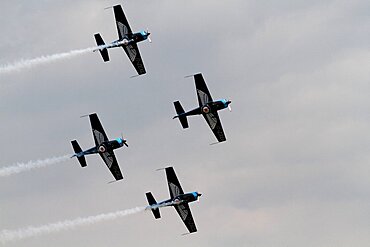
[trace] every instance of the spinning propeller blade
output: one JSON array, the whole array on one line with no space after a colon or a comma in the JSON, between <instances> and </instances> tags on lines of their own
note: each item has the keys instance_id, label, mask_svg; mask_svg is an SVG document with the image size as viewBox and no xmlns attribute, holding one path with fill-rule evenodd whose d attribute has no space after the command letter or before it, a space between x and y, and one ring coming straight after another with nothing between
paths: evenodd
<instances>
[{"instance_id":1,"label":"spinning propeller blade","mask_svg":"<svg viewBox=\"0 0 370 247\"><path fill-rule=\"evenodd\" d=\"M126 141L123 137L123 133L121 133L121 138L123 142L123 144L127 147L128 147L127 140Z\"/></svg>"},{"instance_id":2,"label":"spinning propeller blade","mask_svg":"<svg viewBox=\"0 0 370 247\"><path fill-rule=\"evenodd\" d=\"M149 38L150 32L149 34L149 29L147 27L147 31L146 31L148 35L147 40L148 38L149 43L152 43L152 41L150 37Z\"/></svg>"}]
</instances>

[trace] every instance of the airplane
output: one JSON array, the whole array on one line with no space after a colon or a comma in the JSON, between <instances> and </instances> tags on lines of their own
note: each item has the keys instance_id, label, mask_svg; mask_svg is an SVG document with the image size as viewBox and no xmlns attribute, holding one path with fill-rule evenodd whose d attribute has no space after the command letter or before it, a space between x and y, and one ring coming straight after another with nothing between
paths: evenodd
<instances>
[{"instance_id":1,"label":"airplane","mask_svg":"<svg viewBox=\"0 0 370 247\"><path fill-rule=\"evenodd\" d=\"M199 115L203 115L203 116L213 132L219 142L227 141L217 112L218 111L227 108L231 111L230 100L223 99L215 101L214 102L201 73L194 75L197 96L198 96L199 107L187 112L185 112L179 101L174 102L175 109L178 115L173 117L173 119L178 118L181 124L184 129L189 127L187 119L188 116Z\"/></svg>"},{"instance_id":2,"label":"airplane","mask_svg":"<svg viewBox=\"0 0 370 247\"><path fill-rule=\"evenodd\" d=\"M198 232L190 210L189 203L198 200L202 194L195 192L188 193L184 194L183 190L172 166L165 168L169 190L170 195L170 199L157 203L150 191L146 193L147 200L150 206L146 208L151 210L156 220L157 219L161 218L159 208L162 207L173 206L188 229L189 233Z\"/></svg>"},{"instance_id":3,"label":"airplane","mask_svg":"<svg viewBox=\"0 0 370 247\"><path fill-rule=\"evenodd\" d=\"M105 62L109 61L109 55L107 49L117 47L122 47L126 53L136 70L139 76L146 73L146 72L137 44L137 43L148 39L149 43L151 41L149 37L150 33L148 31L144 31L133 33L123 11L122 6L118 5L113 6L119 39L111 43L106 45L104 41L99 33L94 34L96 42L99 47L94 52L98 49L104 61Z\"/></svg>"},{"instance_id":4,"label":"airplane","mask_svg":"<svg viewBox=\"0 0 370 247\"><path fill-rule=\"evenodd\" d=\"M76 157L83 168L87 166L85 155L96 154L98 153L106 164L109 169L116 180L117 181L123 179L122 173L121 172L113 150L119 148L120 148L124 145L128 147L127 141L123 137L117 138L113 140L109 140L98 117L96 113L94 113L89 115L91 126L95 143L95 146L87 150L83 151L76 140L72 140L71 143L75 153L71 158Z\"/></svg>"}]
</instances>

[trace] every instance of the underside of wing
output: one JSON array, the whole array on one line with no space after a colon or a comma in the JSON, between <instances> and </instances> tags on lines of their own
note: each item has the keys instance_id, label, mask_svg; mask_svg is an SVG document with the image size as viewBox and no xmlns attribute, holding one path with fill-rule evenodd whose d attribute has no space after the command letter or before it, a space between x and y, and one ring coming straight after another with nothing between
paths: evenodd
<instances>
[{"instance_id":1,"label":"underside of wing","mask_svg":"<svg viewBox=\"0 0 370 247\"><path fill-rule=\"evenodd\" d=\"M89 115L91 126L96 146L98 146L103 142L108 141L108 138L102 126L96 113Z\"/></svg>"},{"instance_id":2,"label":"underside of wing","mask_svg":"<svg viewBox=\"0 0 370 247\"><path fill-rule=\"evenodd\" d=\"M196 226L189 207L188 203L184 203L179 205L174 206L179 215L186 226L190 233L196 232L197 230Z\"/></svg>"},{"instance_id":3,"label":"underside of wing","mask_svg":"<svg viewBox=\"0 0 370 247\"><path fill-rule=\"evenodd\" d=\"M178 180L174 170L173 167L168 167L164 170L166 170L167 182L168 182L169 192L172 200L173 197L174 198L179 195L184 193Z\"/></svg>"},{"instance_id":4,"label":"underside of wing","mask_svg":"<svg viewBox=\"0 0 370 247\"><path fill-rule=\"evenodd\" d=\"M113 7L114 11L117 29L118 35L120 40L125 37L129 37L132 33L130 26L125 15L121 6L119 5L117 5Z\"/></svg>"},{"instance_id":5,"label":"underside of wing","mask_svg":"<svg viewBox=\"0 0 370 247\"><path fill-rule=\"evenodd\" d=\"M128 57L135 68L138 74L141 75L146 73L145 67L140 54L137 44L133 43L126 46L122 46L125 51Z\"/></svg>"},{"instance_id":6,"label":"underside of wing","mask_svg":"<svg viewBox=\"0 0 370 247\"><path fill-rule=\"evenodd\" d=\"M213 101L212 98L212 97L209 91L202 75L203 74L195 74L194 77L198 99L199 105L202 106L208 103L209 102Z\"/></svg>"},{"instance_id":7,"label":"underside of wing","mask_svg":"<svg viewBox=\"0 0 370 247\"><path fill-rule=\"evenodd\" d=\"M209 126L219 142L227 141L221 124L221 122L217 112L211 112L207 114L203 114L204 117Z\"/></svg>"},{"instance_id":8,"label":"underside of wing","mask_svg":"<svg viewBox=\"0 0 370 247\"><path fill-rule=\"evenodd\" d=\"M113 151L106 151L108 152L100 153L99 153L101 157L106 164L109 169L116 180L120 180L123 179L122 173L121 172L117 161L115 155Z\"/></svg>"}]
</instances>

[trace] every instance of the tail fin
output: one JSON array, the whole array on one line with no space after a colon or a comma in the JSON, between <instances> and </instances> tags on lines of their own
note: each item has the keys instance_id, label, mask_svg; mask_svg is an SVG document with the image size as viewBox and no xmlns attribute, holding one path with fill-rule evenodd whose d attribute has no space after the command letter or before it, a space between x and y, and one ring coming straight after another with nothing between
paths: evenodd
<instances>
[{"instance_id":1,"label":"tail fin","mask_svg":"<svg viewBox=\"0 0 370 247\"><path fill-rule=\"evenodd\" d=\"M105 62L109 61L109 56L107 48L103 48L105 49L99 49L99 51L104 61ZM99 33L95 33L97 34L94 34L95 39L98 46L106 45L105 44L105 43Z\"/></svg>"},{"instance_id":2,"label":"tail fin","mask_svg":"<svg viewBox=\"0 0 370 247\"><path fill-rule=\"evenodd\" d=\"M73 147L75 153L74 157L75 156L78 158L79 162L80 163L82 167L86 167L87 165L85 158L83 154L81 155L78 154L83 152L81 148L76 140L72 140L74 141L71 141L71 143Z\"/></svg>"},{"instance_id":3,"label":"tail fin","mask_svg":"<svg viewBox=\"0 0 370 247\"><path fill-rule=\"evenodd\" d=\"M177 114L179 115L174 117L174 118L178 117L182 126L184 129L189 127L188 123L187 118L185 115L181 115L185 113L185 112L179 101L175 101L177 102L174 102L174 104Z\"/></svg>"},{"instance_id":4,"label":"tail fin","mask_svg":"<svg viewBox=\"0 0 370 247\"><path fill-rule=\"evenodd\" d=\"M152 192L147 192L146 195L148 202L150 206L154 205L158 204L157 203L152 194L150 193ZM153 208L151 209L155 218L157 219L161 218L159 208L155 208L154 210Z\"/></svg>"}]
</instances>

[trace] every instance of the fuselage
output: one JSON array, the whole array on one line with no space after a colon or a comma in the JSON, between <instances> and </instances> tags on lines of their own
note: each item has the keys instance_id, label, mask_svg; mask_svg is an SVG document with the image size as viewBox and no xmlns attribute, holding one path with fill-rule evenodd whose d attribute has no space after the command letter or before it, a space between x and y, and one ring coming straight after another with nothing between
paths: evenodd
<instances>
[{"instance_id":1,"label":"fuselage","mask_svg":"<svg viewBox=\"0 0 370 247\"><path fill-rule=\"evenodd\" d=\"M112 48L116 47L125 46L135 43L135 44L142 41L147 40L149 37L150 33L146 31L142 31L140 32L134 33L130 35L126 36L121 39L114 41L105 48Z\"/></svg>"},{"instance_id":2,"label":"fuselage","mask_svg":"<svg viewBox=\"0 0 370 247\"><path fill-rule=\"evenodd\" d=\"M85 155L100 153L102 153L120 148L124 145L126 141L121 138L116 138L116 139L101 143L99 146L96 146L81 152L77 154L74 154L78 157Z\"/></svg>"},{"instance_id":3,"label":"fuselage","mask_svg":"<svg viewBox=\"0 0 370 247\"><path fill-rule=\"evenodd\" d=\"M175 117L185 116L189 116L196 115L213 113L223 109L227 108L231 102L230 100L222 99L221 100L213 101L207 103L202 106L199 107L184 113L180 114L177 116Z\"/></svg>"},{"instance_id":4,"label":"fuselage","mask_svg":"<svg viewBox=\"0 0 370 247\"><path fill-rule=\"evenodd\" d=\"M188 203L196 201L201 195L200 193L196 192L192 192L190 193L182 194L177 196L172 199L170 199L160 202L155 205L150 205L155 207L156 206L163 207L170 206L179 205L183 203Z\"/></svg>"}]
</instances>

